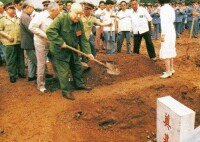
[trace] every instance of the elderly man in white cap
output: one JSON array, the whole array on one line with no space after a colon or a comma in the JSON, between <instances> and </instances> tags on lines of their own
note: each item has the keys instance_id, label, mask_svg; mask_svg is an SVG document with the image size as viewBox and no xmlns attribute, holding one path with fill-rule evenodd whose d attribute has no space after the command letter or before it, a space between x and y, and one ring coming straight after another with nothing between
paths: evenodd
<instances>
[{"instance_id":1,"label":"elderly man in white cap","mask_svg":"<svg viewBox=\"0 0 200 142\"><path fill-rule=\"evenodd\" d=\"M46 61L46 57L48 50L48 48L46 48L48 44L48 39L46 33L45 33L48 27L52 22L56 16L60 14L59 7L59 6L56 2L52 2L48 5L47 10L48 11L43 11L43 12L35 16L31 22L29 26L29 28L34 34L34 42L36 51L37 63L37 87L41 92L45 92L47 90L45 86L45 71Z\"/></svg>"}]
</instances>

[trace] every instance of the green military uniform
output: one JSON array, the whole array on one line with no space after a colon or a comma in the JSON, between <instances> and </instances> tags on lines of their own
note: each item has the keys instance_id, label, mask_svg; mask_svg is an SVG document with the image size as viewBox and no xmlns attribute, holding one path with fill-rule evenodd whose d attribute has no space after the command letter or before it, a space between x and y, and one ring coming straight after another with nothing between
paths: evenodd
<instances>
[{"instance_id":1,"label":"green military uniform","mask_svg":"<svg viewBox=\"0 0 200 142\"><path fill-rule=\"evenodd\" d=\"M58 16L49 27L46 32L47 36L50 41L50 45L49 49L51 54L54 59L53 60L56 67L57 73L60 83L60 85L63 95L70 93L70 91L68 79L68 75L70 68L76 87L79 87L84 86L82 75L80 60L79 59L78 54L68 49L62 48L61 49L61 44L62 46L64 42L68 45L72 47L77 49L79 44L81 51L82 51L87 54L91 54L91 50L88 42L86 39L83 27L83 24L80 22L73 23L70 18L68 13L60 16Z\"/></svg>"},{"instance_id":2,"label":"green military uniform","mask_svg":"<svg viewBox=\"0 0 200 142\"><path fill-rule=\"evenodd\" d=\"M0 19L0 31L2 31L14 38L14 42L10 42L7 38L1 37L1 41L4 46L4 48L6 56L6 61L7 67L10 77L14 77L18 74L23 75L25 74L25 70L24 55L23 49L21 49L20 42L20 23L19 18L15 17L10 17L8 15L4 16Z\"/></svg>"},{"instance_id":3,"label":"green military uniform","mask_svg":"<svg viewBox=\"0 0 200 142\"><path fill-rule=\"evenodd\" d=\"M88 16L82 16L81 19L82 23L83 22L85 34L86 35L86 39L89 40L92 30L93 25L95 24L100 25L100 22L96 17L92 16L86 17Z\"/></svg>"}]
</instances>

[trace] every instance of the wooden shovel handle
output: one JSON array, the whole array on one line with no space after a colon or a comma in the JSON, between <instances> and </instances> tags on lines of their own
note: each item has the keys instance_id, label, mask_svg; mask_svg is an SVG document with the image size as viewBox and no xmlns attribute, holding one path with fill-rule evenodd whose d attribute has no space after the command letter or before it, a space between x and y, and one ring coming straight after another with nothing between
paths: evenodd
<instances>
[{"instance_id":1,"label":"wooden shovel handle","mask_svg":"<svg viewBox=\"0 0 200 142\"><path fill-rule=\"evenodd\" d=\"M194 26L195 18L193 16L192 21L192 23L190 33L190 40L192 37Z\"/></svg>"},{"instance_id":2,"label":"wooden shovel handle","mask_svg":"<svg viewBox=\"0 0 200 142\"><path fill-rule=\"evenodd\" d=\"M71 50L84 56L88 58L90 58L90 56L82 52L81 51L74 48L68 45L64 45L66 46L63 46L63 48L67 48ZM99 64L107 68L109 67L105 66L107 65L102 62L96 59L94 59L92 60Z\"/></svg>"}]
</instances>

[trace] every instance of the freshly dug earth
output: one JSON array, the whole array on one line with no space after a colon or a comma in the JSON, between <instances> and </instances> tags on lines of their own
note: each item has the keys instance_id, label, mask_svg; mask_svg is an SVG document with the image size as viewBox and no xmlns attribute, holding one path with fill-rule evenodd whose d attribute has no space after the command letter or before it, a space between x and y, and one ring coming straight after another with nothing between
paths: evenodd
<instances>
[{"instance_id":1,"label":"freshly dug earth","mask_svg":"<svg viewBox=\"0 0 200 142\"><path fill-rule=\"evenodd\" d=\"M200 70L200 55L198 39L187 39L188 35L183 35L182 38L177 40L177 57L174 62L176 72L170 79L160 79L159 77L164 70L164 65L163 61L153 62L147 55L145 44L142 43L140 55L130 54L126 54L124 46L122 52L114 55L105 55L103 50L98 50L100 51L97 55L97 59L105 63L106 62L112 63L118 67L120 71L120 75L111 75L107 73L105 68L93 62L90 62L91 70L84 73L84 79L87 85L95 88L91 91L78 91L74 90L73 93L77 99L74 101L65 100L61 95L57 78L47 80L47 88L51 91L48 93L40 93L36 88L36 82L28 82L27 79L18 79L16 83L12 84L9 81L5 66L0 67L0 141L5 142L58 142L145 142L149 140L155 140L156 136L156 99L160 97L170 95L196 112L196 119L195 126L200 125L200 78L199 74ZM160 45L160 41L153 41L158 55ZM50 72L53 73L50 63L48 65Z\"/></svg>"}]
</instances>

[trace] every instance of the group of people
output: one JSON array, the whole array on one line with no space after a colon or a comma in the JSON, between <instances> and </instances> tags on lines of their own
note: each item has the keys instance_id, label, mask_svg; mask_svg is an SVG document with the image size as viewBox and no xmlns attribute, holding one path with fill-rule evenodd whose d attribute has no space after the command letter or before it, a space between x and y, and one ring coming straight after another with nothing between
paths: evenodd
<instances>
[{"instance_id":1,"label":"group of people","mask_svg":"<svg viewBox=\"0 0 200 142\"><path fill-rule=\"evenodd\" d=\"M192 37L194 38L198 38L198 33L200 25L200 14L199 16L200 11L200 7L198 2L196 1L192 1L190 4L189 2L186 6L185 2L174 2L169 4L173 7L173 8L175 12L175 22L174 22L176 33L176 38L180 38L182 33L186 28L190 32ZM154 39L158 39L158 37L160 30L160 4L156 3L152 4L153 3L148 3L147 5L147 9L151 16L152 16L154 25L154 30L152 34L152 38ZM192 27L192 20L193 22L193 30Z\"/></svg>"},{"instance_id":2,"label":"group of people","mask_svg":"<svg viewBox=\"0 0 200 142\"><path fill-rule=\"evenodd\" d=\"M96 56L95 40L101 40L94 37L97 36L94 28L98 25L102 30L101 37L106 54L112 54L121 52L122 44L125 37L126 39L127 54L131 54L130 40L132 34L134 42L133 53L139 55L142 38L144 38L146 45L148 54L151 59L155 61L157 59L153 43L151 30L154 31L154 24L151 16L147 9L139 5L138 0L131 0L131 9L128 9L128 3L125 1L121 1L118 9L113 1L109 0L99 2L99 8L94 11L95 6L91 2L75 3L67 1L65 9L61 0L52 1L48 0L43 0L43 11L39 12L35 11L34 4L30 1L15 0L15 3L12 2L4 5L2 11L0 6L0 25L1 47L5 56L5 60L11 83L15 83L18 78L26 78L25 67L25 55L27 56L28 66L28 81L37 80L37 87L39 91L46 92L45 79L49 75L46 65L47 55L50 60L59 82L63 97L70 100L76 100L70 89L70 85L68 79L68 74L71 73L76 90L91 90L92 88L85 85L83 81L81 60L78 54L66 47L70 46L73 48L78 49L87 54L89 58L82 58L82 61L87 63L88 59L93 60ZM175 18L175 12L169 4L170 0L159 0L161 5L160 9L161 27L161 43L160 58L165 60L166 70L160 77L163 78L168 78L175 73L173 66L173 59L176 55L175 43L176 35L174 26ZM117 40L117 48L115 48L115 40ZM0 4L3 5L2 1Z\"/></svg>"}]
</instances>

